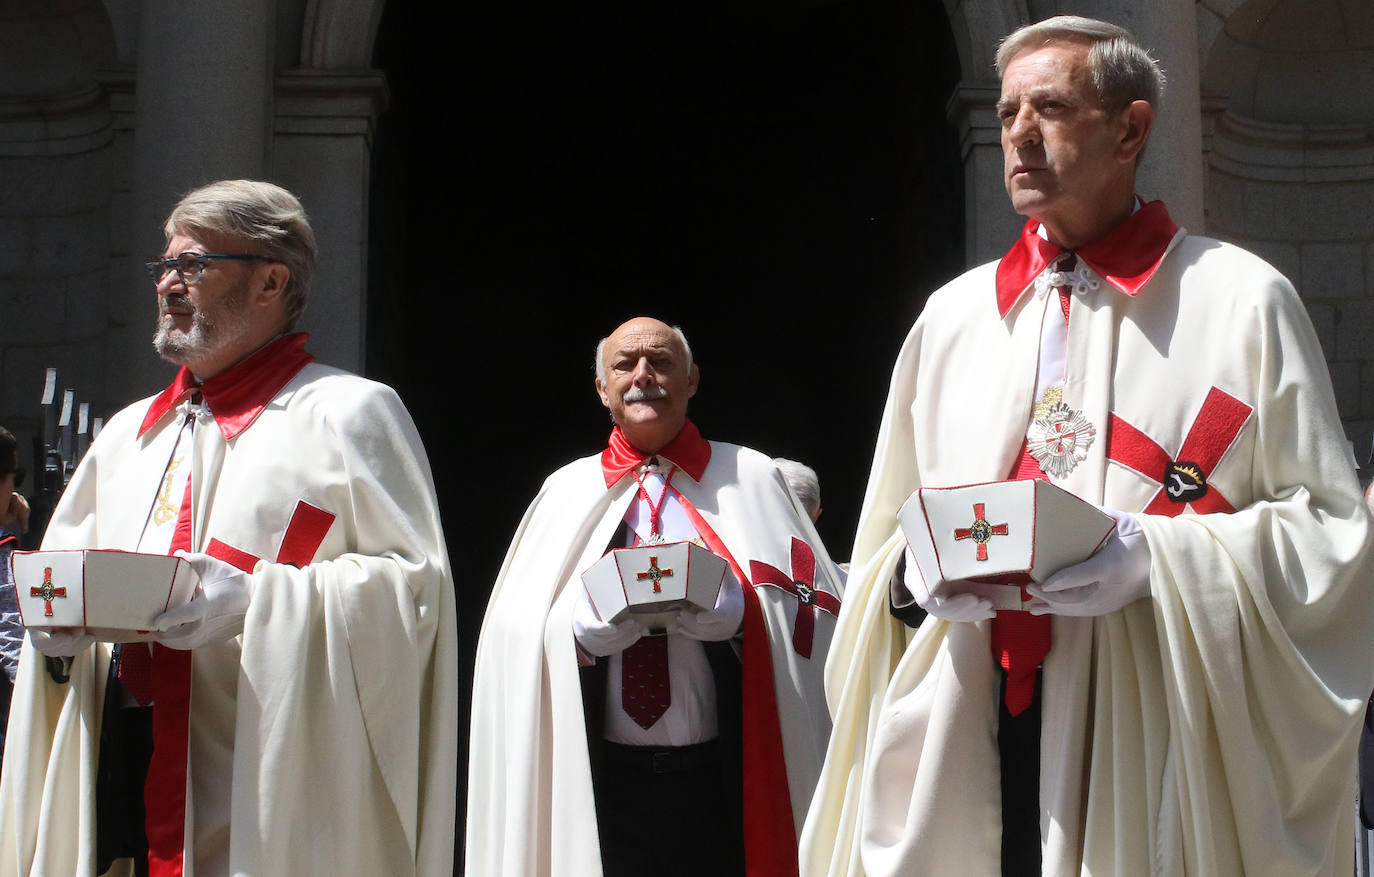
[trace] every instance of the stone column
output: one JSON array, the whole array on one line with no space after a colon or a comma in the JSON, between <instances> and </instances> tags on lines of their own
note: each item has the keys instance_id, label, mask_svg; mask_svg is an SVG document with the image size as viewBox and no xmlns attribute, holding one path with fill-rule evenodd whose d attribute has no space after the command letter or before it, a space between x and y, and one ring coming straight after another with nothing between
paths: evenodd
<instances>
[{"instance_id":1,"label":"stone column","mask_svg":"<svg viewBox=\"0 0 1374 877\"><path fill-rule=\"evenodd\" d=\"M368 200L372 135L375 121L386 102L386 81L378 71L337 72L317 70L290 70L277 77L273 166L275 179L301 198L317 235L320 255L305 316L299 328L311 333L310 349L320 361L361 373L365 364L367 285Z\"/></svg>"},{"instance_id":2,"label":"stone column","mask_svg":"<svg viewBox=\"0 0 1374 877\"><path fill-rule=\"evenodd\" d=\"M152 288L140 262L163 246L162 223L174 202L189 189L217 179L266 177L272 116L275 6L270 0L244 0L231 4L189 4L176 0L145 0L140 6L132 189L130 201L126 264L116 269L114 329L109 371L110 391L129 399L155 391L168 380L169 367L155 356L149 344L154 315Z\"/></svg>"},{"instance_id":3,"label":"stone column","mask_svg":"<svg viewBox=\"0 0 1374 877\"><path fill-rule=\"evenodd\" d=\"M1010 205L1003 180L1003 158L1001 144L1001 126L996 114L996 103L1000 95L1000 87L961 85L949 101L947 116L959 133L965 180L966 262L971 266L999 258L1017 237L1025 221Z\"/></svg>"},{"instance_id":4,"label":"stone column","mask_svg":"<svg viewBox=\"0 0 1374 877\"><path fill-rule=\"evenodd\" d=\"M995 70L995 53L1000 40L1030 19L1025 0L945 0L962 70L962 81L948 102L947 117L959 132L965 180L966 263L972 266L1000 257L1018 234L1025 220L1013 211L1005 190L1000 136L1001 131L995 108L1001 85Z\"/></svg>"}]
</instances>

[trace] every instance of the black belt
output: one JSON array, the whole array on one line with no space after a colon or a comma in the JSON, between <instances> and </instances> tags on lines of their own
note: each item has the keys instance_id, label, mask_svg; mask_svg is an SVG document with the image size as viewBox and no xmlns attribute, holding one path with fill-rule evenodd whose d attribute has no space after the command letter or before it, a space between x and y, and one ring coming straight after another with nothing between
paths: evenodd
<instances>
[{"instance_id":1,"label":"black belt","mask_svg":"<svg viewBox=\"0 0 1374 877\"><path fill-rule=\"evenodd\" d=\"M676 773L719 763L720 759L719 744L716 739L702 743L678 747L633 746L602 741L603 751L607 761L626 767L653 774Z\"/></svg>"}]
</instances>

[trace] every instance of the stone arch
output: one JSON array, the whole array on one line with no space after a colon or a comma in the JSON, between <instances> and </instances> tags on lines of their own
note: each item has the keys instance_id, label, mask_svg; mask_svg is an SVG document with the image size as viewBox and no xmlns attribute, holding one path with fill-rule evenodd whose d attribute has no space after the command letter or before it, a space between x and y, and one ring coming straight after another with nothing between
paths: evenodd
<instances>
[{"instance_id":1,"label":"stone arch","mask_svg":"<svg viewBox=\"0 0 1374 877\"><path fill-rule=\"evenodd\" d=\"M304 14L301 41L301 67L337 71L370 69L373 51L384 6L386 0L308 0Z\"/></svg>"},{"instance_id":2,"label":"stone arch","mask_svg":"<svg viewBox=\"0 0 1374 877\"><path fill-rule=\"evenodd\" d=\"M955 39L965 83L996 87L998 83L994 63L996 47L1000 40L1014 29L1030 21L1030 16L1026 0L982 0L945 0L944 4Z\"/></svg>"},{"instance_id":3,"label":"stone arch","mask_svg":"<svg viewBox=\"0 0 1374 877\"><path fill-rule=\"evenodd\" d=\"M1209 46L1203 85L1208 92L1225 95L1231 113L1257 121L1322 126L1337 126L1374 122L1374 5L1342 3L1338 0L1250 0L1236 4Z\"/></svg>"},{"instance_id":4,"label":"stone arch","mask_svg":"<svg viewBox=\"0 0 1374 877\"><path fill-rule=\"evenodd\" d=\"M0 11L0 191L0 307L6 326L0 341L0 420L25 435L31 431L45 367L56 366L64 385L79 388L83 402L104 390L100 363L89 351L100 347L106 327L114 134L108 96L99 80L103 66L115 57L115 39L109 16L100 0L53 4L39 0L6 3Z\"/></svg>"}]
</instances>

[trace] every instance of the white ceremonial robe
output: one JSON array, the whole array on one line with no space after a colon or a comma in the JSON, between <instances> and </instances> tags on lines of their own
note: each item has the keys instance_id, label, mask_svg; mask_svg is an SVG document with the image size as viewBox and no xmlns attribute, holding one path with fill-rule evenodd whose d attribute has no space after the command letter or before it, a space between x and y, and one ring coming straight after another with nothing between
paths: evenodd
<instances>
[{"instance_id":1,"label":"white ceremonial robe","mask_svg":"<svg viewBox=\"0 0 1374 877\"><path fill-rule=\"evenodd\" d=\"M572 612L581 584L580 574L603 556L637 489L633 475L628 473L607 490L598 455L574 461L548 477L514 536L491 596L478 647L474 680L465 866L471 877L562 875L593 877L602 873L580 678L572 630ZM816 554L816 588L838 595L834 567L805 513L796 505L770 458L746 448L712 441L710 460L699 483L679 469L671 484L702 515L747 578L752 560L789 572L791 538L802 538ZM798 599L776 588L753 584L767 628L790 803L796 830L800 830L823 759L830 726L823 693L823 664L835 622L828 613L816 610L812 658L800 658L792 645ZM662 832L665 845L710 841L693 838L690 814L655 815L656 823L637 828Z\"/></svg>"},{"instance_id":2,"label":"white ceremonial robe","mask_svg":"<svg viewBox=\"0 0 1374 877\"><path fill-rule=\"evenodd\" d=\"M336 369L309 363L276 394L249 427L227 443L212 420L195 427L193 550L205 551L212 538L262 559L253 576L255 589L240 638L193 652L186 855L188 877L226 875L451 874L456 803L457 669L455 598L428 462L409 415L391 389ZM54 684L27 641L10 719L0 796L0 875L88 875L94 873L95 835L94 791L101 707L111 650L103 643L74 658L69 685ZM134 549L182 424L174 411L137 436L149 399L115 414L92 445L62 498L45 535L45 548ZM291 515L300 499L336 515L312 561L302 568L274 562Z\"/></svg>"},{"instance_id":3,"label":"white ceremonial robe","mask_svg":"<svg viewBox=\"0 0 1374 877\"><path fill-rule=\"evenodd\" d=\"M1053 646L1043 666L1040 792L1044 875L1348 875L1352 868L1354 751L1374 669L1364 655L1374 623L1374 600L1368 599L1370 530L1321 351L1301 302L1289 283L1258 257L1213 239L1179 235L1151 281L1133 298L1106 285L1072 296L1064 400L1098 428L1087 457L1060 485L1094 504L1134 512L1144 508L1160 484L1107 459L1109 414L1116 413L1175 455L1211 387L1219 387L1255 410L1206 481L1235 505L1235 513L1141 517L1152 556L1151 598L1096 618L1053 617ZM904 547L895 512L915 488L1003 480L1019 458L1032 405L1043 308L1028 291L999 318L992 263L972 270L933 294L897 359L854 550L848 592L827 667L827 692L835 722L827 761L801 843L803 875L999 875L1000 787L997 739L999 674L989 651L989 623L950 623L932 616L911 632L888 615L889 584Z\"/></svg>"}]
</instances>

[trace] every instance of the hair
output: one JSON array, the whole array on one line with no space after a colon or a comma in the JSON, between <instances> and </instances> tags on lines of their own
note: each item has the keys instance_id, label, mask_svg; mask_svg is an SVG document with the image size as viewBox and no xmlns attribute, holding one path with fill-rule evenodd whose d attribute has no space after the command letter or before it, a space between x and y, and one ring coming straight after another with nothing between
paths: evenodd
<instances>
[{"instance_id":1,"label":"hair","mask_svg":"<svg viewBox=\"0 0 1374 877\"><path fill-rule=\"evenodd\" d=\"M0 477L6 476L16 471L18 467L18 442L15 436L6 428L0 425Z\"/></svg>"},{"instance_id":2,"label":"hair","mask_svg":"<svg viewBox=\"0 0 1374 877\"><path fill-rule=\"evenodd\" d=\"M1012 60L1023 52L1056 41L1085 42L1090 44L1087 60L1089 70L1103 107L1109 111L1119 111L1138 99L1158 107L1165 89L1165 76L1157 61L1139 44L1128 30L1105 21L1072 15L1061 15L1022 27L1006 37L998 47L995 62L998 75L1002 76Z\"/></svg>"},{"instance_id":3,"label":"hair","mask_svg":"<svg viewBox=\"0 0 1374 877\"><path fill-rule=\"evenodd\" d=\"M310 283L318 252L315 236L301 203L292 193L271 183L248 180L226 180L208 184L186 194L173 209L166 221L164 231L168 241L180 230L208 231L244 238L261 244L267 256L283 264L289 271L289 279L283 293L287 331L292 329L305 311Z\"/></svg>"},{"instance_id":4,"label":"hair","mask_svg":"<svg viewBox=\"0 0 1374 877\"><path fill-rule=\"evenodd\" d=\"M813 522L819 517L821 510L820 488L817 473L810 467L797 461L779 457L773 461L790 490L802 505L809 517Z\"/></svg>"},{"instance_id":5,"label":"hair","mask_svg":"<svg viewBox=\"0 0 1374 877\"><path fill-rule=\"evenodd\" d=\"M606 371L603 356L604 350L610 336L606 336L600 339L596 346L594 357L594 372L598 381L604 386L606 382ZM689 373L694 362L692 351L684 331L678 326L671 326L672 330L676 335L686 353L686 367Z\"/></svg>"}]
</instances>

